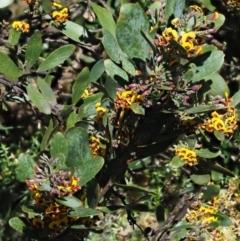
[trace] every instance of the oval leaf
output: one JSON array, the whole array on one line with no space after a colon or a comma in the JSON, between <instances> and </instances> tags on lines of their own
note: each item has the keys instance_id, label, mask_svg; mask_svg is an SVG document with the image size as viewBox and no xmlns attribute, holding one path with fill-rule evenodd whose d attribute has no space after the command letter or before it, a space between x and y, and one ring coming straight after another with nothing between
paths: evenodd
<instances>
[{"instance_id":1,"label":"oval leaf","mask_svg":"<svg viewBox=\"0 0 240 241\"><path fill-rule=\"evenodd\" d=\"M94 82L99 79L104 72L104 60L99 60L93 67L91 70L89 78L89 82Z\"/></svg>"},{"instance_id":2,"label":"oval leaf","mask_svg":"<svg viewBox=\"0 0 240 241\"><path fill-rule=\"evenodd\" d=\"M49 104L42 94L40 93L34 85L30 84L26 87L29 98L38 109L42 112L46 114L51 114L51 108Z\"/></svg>"},{"instance_id":3,"label":"oval leaf","mask_svg":"<svg viewBox=\"0 0 240 241\"><path fill-rule=\"evenodd\" d=\"M138 58L144 60L148 59L152 56L148 53L152 48L148 41L144 38L141 32L142 31L149 35L149 28L150 30L149 21L146 14L139 4L123 4L120 10L120 15L117 24L116 31L116 35L119 45L124 52L131 58Z\"/></svg>"},{"instance_id":4,"label":"oval leaf","mask_svg":"<svg viewBox=\"0 0 240 241\"><path fill-rule=\"evenodd\" d=\"M21 153L18 158L19 166L18 171L22 171L21 172L24 178L22 181L26 181L24 180L29 179L33 177L34 173L34 168L33 168L35 163L32 157L29 156L23 153Z\"/></svg>"},{"instance_id":5,"label":"oval leaf","mask_svg":"<svg viewBox=\"0 0 240 241\"><path fill-rule=\"evenodd\" d=\"M1 52L0 53L0 73L1 73L5 76L11 80L16 81L18 81L18 79L22 74L22 72L8 56Z\"/></svg>"},{"instance_id":6,"label":"oval leaf","mask_svg":"<svg viewBox=\"0 0 240 241\"><path fill-rule=\"evenodd\" d=\"M207 185L206 189L207 187L207 189L203 191L203 199L204 201L208 201L212 199L214 197L218 195L220 191L220 187L216 185Z\"/></svg>"},{"instance_id":7,"label":"oval leaf","mask_svg":"<svg viewBox=\"0 0 240 241\"><path fill-rule=\"evenodd\" d=\"M87 208L76 208L78 209L74 209L74 210L69 212L68 216L71 217L87 217L94 216L102 214L102 212L98 210Z\"/></svg>"},{"instance_id":8,"label":"oval leaf","mask_svg":"<svg viewBox=\"0 0 240 241\"><path fill-rule=\"evenodd\" d=\"M70 44L68 45L66 45L59 48L53 52L46 58L44 62L42 62L42 63L37 70L37 72L45 71L53 68L56 67L70 57L73 53L75 49L75 46Z\"/></svg>"},{"instance_id":9,"label":"oval leaf","mask_svg":"<svg viewBox=\"0 0 240 241\"><path fill-rule=\"evenodd\" d=\"M171 167L174 168L179 168L183 166L184 166L185 162L184 164L184 160L183 162L178 156L174 156L171 161L170 164Z\"/></svg>"},{"instance_id":10,"label":"oval leaf","mask_svg":"<svg viewBox=\"0 0 240 241\"><path fill-rule=\"evenodd\" d=\"M86 66L80 73L77 77L77 78L73 86L73 91L72 100L73 104L76 104L79 100L84 92L85 88L86 89L89 82L89 70Z\"/></svg>"},{"instance_id":11,"label":"oval leaf","mask_svg":"<svg viewBox=\"0 0 240 241\"><path fill-rule=\"evenodd\" d=\"M120 78L126 81L130 80L128 78L128 77L127 73L119 67L113 62L111 61L113 60L108 59L104 61L105 71L106 69L107 74L113 78L114 80L118 81L119 79Z\"/></svg>"},{"instance_id":12,"label":"oval leaf","mask_svg":"<svg viewBox=\"0 0 240 241\"><path fill-rule=\"evenodd\" d=\"M68 21L64 23L64 27L62 28L61 26L59 29L61 32L71 39L77 42L84 44L86 44L88 39L89 38L88 33L86 29L80 25L71 21Z\"/></svg>"},{"instance_id":13,"label":"oval leaf","mask_svg":"<svg viewBox=\"0 0 240 241\"><path fill-rule=\"evenodd\" d=\"M43 96L50 104L55 105L57 103L55 94L54 93L49 84L45 82L46 81L40 78L37 79L37 84Z\"/></svg>"},{"instance_id":14,"label":"oval leaf","mask_svg":"<svg viewBox=\"0 0 240 241\"><path fill-rule=\"evenodd\" d=\"M98 18L99 21L104 29L105 30L109 31L112 35L113 36L115 37L116 25L111 12L108 10L94 3L91 3L91 5Z\"/></svg>"},{"instance_id":15,"label":"oval leaf","mask_svg":"<svg viewBox=\"0 0 240 241\"><path fill-rule=\"evenodd\" d=\"M50 149L51 157L55 158L59 157L59 155L60 153L64 155L66 157L68 154L68 144L66 139L63 135L62 133L58 132L58 134L57 132L51 140L50 147Z\"/></svg>"},{"instance_id":16,"label":"oval leaf","mask_svg":"<svg viewBox=\"0 0 240 241\"><path fill-rule=\"evenodd\" d=\"M220 69L224 61L224 56L223 52L219 50L214 50L216 51L212 51L204 53L203 54L198 56L193 59L192 64L193 62L196 66L191 68L195 71L195 73L192 79L193 82L199 81L199 80L207 78L207 77L216 72Z\"/></svg>"},{"instance_id":17,"label":"oval leaf","mask_svg":"<svg viewBox=\"0 0 240 241\"><path fill-rule=\"evenodd\" d=\"M88 133L83 128L79 127L75 128L71 128L67 130L65 137L68 143L69 153L66 161L66 165L70 167L71 166L76 166L74 167L82 166L84 163L89 161L92 157L91 150L90 152L89 145L89 140Z\"/></svg>"},{"instance_id":18,"label":"oval leaf","mask_svg":"<svg viewBox=\"0 0 240 241\"><path fill-rule=\"evenodd\" d=\"M17 31L16 29L12 28L10 31L8 41L12 46L13 44L13 46L18 44L19 39L21 35L21 31Z\"/></svg>"},{"instance_id":19,"label":"oval leaf","mask_svg":"<svg viewBox=\"0 0 240 241\"><path fill-rule=\"evenodd\" d=\"M97 157L92 159L91 159L85 162L80 166L76 169L74 175L79 176L80 178L79 185L83 186L84 185L89 181L96 176L96 175L101 169L104 163L104 159L100 156Z\"/></svg>"},{"instance_id":20,"label":"oval leaf","mask_svg":"<svg viewBox=\"0 0 240 241\"><path fill-rule=\"evenodd\" d=\"M81 206L82 206L82 202L77 198L73 196L68 196L64 197L56 199L57 202L65 206L72 208L77 208Z\"/></svg>"},{"instance_id":21,"label":"oval leaf","mask_svg":"<svg viewBox=\"0 0 240 241\"><path fill-rule=\"evenodd\" d=\"M26 230L29 225L27 221L23 218L22 217L18 218L19 217L13 217L15 218L11 218L9 221L9 225L14 229L20 233L22 233L23 235L25 228Z\"/></svg>"},{"instance_id":22,"label":"oval leaf","mask_svg":"<svg viewBox=\"0 0 240 241\"><path fill-rule=\"evenodd\" d=\"M210 149L202 149L200 150L196 150L196 154L200 157L207 158L214 158L220 155L221 154L221 150L218 150L220 151L214 153L210 151L208 150Z\"/></svg>"},{"instance_id":23,"label":"oval leaf","mask_svg":"<svg viewBox=\"0 0 240 241\"><path fill-rule=\"evenodd\" d=\"M210 175L208 174L202 175L198 175L194 174L190 176L191 180L195 183L199 185L203 185L207 184L210 180Z\"/></svg>"},{"instance_id":24,"label":"oval leaf","mask_svg":"<svg viewBox=\"0 0 240 241\"><path fill-rule=\"evenodd\" d=\"M34 65L40 55L42 48L42 41L41 34L38 30L38 32L35 32L31 37L28 43L26 48L25 59L26 62L30 69L33 65Z\"/></svg>"}]
</instances>

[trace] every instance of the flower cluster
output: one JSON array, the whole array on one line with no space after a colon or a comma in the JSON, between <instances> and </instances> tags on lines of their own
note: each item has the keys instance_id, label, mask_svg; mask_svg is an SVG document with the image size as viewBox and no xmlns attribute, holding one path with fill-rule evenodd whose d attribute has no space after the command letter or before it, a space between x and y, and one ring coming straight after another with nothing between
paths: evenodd
<instances>
[{"instance_id":1,"label":"flower cluster","mask_svg":"<svg viewBox=\"0 0 240 241\"><path fill-rule=\"evenodd\" d=\"M104 156L106 151L106 147L101 144L103 143L101 143L99 138L94 136L91 136L90 139L90 146L89 144L90 150L91 150L94 157L99 156Z\"/></svg>"},{"instance_id":2,"label":"flower cluster","mask_svg":"<svg viewBox=\"0 0 240 241\"><path fill-rule=\"evenodd\" d=\"M81 225L88 227L95 225L96 221L94 218L87 217L83 218L79 216L75 216L73 217L68 215L72 209L69 207L62 204L58 200L63 198L63 197L75 195L81 188L78 184L79 178L71 175L71 173L62 170L54 171L53 166L57 165L57 161L50 160L44 155L40 160L42 165L34 167L35 171L34 177L26 182L31 193L33 198L34 204L41 212L38 216L37 214L32 218L28 217L28 221L30 225L30 229L34 230L39 229L48 229L50 233L49 232L48 238L51 239L61 234L76 221ZM84 238L89 234L89 230L85 230L78 233L78 238ZM80 197L80 199L83 207L87 196L83 193Z\"/></svg>"},{"instance_id":3,"label":"flower cluster","mask_svg":"<svg viewBox=\"0 0 240 241\"><path fill-rule=\"evenodd\" d=\"M240 231L239 227L240 221L240 215L238 206L240 202L239 187L239 179L233 178L229 180L228 187L224 188L220 191L219 195L214 197L207 203L203 203L202 199L200 198L192 204L188 210L185 219L190 223L196 225L201 224L200 229L201 236L204 236L207 241L219 241L228 240L235 241L239 240L240 236ZM216 227L209 225L214 222L218 222L218 217L221 217L221 214L227 215L229 217L231 222L228 225L224 226L224 221L221 226ZM200 237L196 232L194 236Z\"/></svg>"},{"instance_id":4,"label":"flower cluster","mask_svg":"<svg viewBox=\"0 0 240 241\"><path fill-rule=\"evenodd\" d=\"M197 55L201 54L202 50L202 47L198 45L195 45L196 41L196 35L193 31L185 32L182 31L179 36L176 30L175 30L170 27L168 28L166 28L162 34L163 39L159 36L158 36L160 41L158 42L157 43L157 44L162 45L166 45L173 40L177 41L181 46L185 48L187 52L189 57L192 55ZM176 24L176 20L177 19L172 20L175 21L174 24Z\"/></svg>"},{"instance_id":5,"label":"flower cluster","mask_svg":"<svg viewBox=\"0 0 240 241\"><path fill-rule=\"evenodd\" d=\"M177 147L175 150L176 157L177 155L181 160L185 162L185 164L191 165L189 166L196 165L198 163L198 159L195 151L190 149L186 147Z\"/></svg>"},{"instance_id":6,"label":"flower cluster","mask_svg":"<svg viewBox=\"0 0 240 241\"><path fill-rule=\"evenodd\" d=\"M219 111L215 111L211 113L211 117L206 120L205 121L204 123L199 125L199 128L206 130L208 132L218 131L226 136L233 134L233 133L237 128L238 127L237 122L238 120L237 109L233 107L229 106L221 112Z\"/></svg>"},{"instance_id":7,"label":"flower cluster","mask_svg":"<svg viewBox=\"0 0 240 241\"><path fill-rule=\"evenodd\" d=\"M52 17L57 25L59 25L67 21L68 19L69 14L68 12L68 8L66 7L62 8L64 7L59 3L53 2L53 6L57 8L58 10L53 11L52 16Z\"/></svg>"},{"instance_id":8,"label":"flower cluster","mask_svg":"<svg viewBox=\"0 0 240 241\"><path fill-rule=\"evenodd\" d=\"M12 23L12 27L18 31L20 31L24 33L28 33L30 29L30 26L27 22L23 21L15 21Z\"/></svg>"},{"instance_id":9,"label":"flower cluster","mask_svg":"<svg viewBox=\"0 0 240 241\"><path fill-rule=\"evenodd\" d=\"M144 96L141 95L132 90L126 90L118 89L117 93L117 96L114 101L115 101L115 103L118 108L120 107L124 109L129 109L133 103L139 104L143 102L144 100Z\"/></svg>"},{"instance_id":10,"label":"flower cluster","mask_svg":"<svg viewBox=\"0 0 240 241\"><path fill-rule=\"evenodd\" d=\"M101 120L103 118L104 114L108 112L108 109L104 107L101 106L101 103L97 103L95 107L97 114L94 118L96 121Z\"/></svg>"},{"instance_id":11,"label":"flower cluster","mask_svg":"<svg viewBox=\"0 0 240 241\"><path fill-rule=\"evenodd\" d=\"M217 213L218 209L218 207L214 205L205 205L205 206L200 202L196 202L195 206L194 204L190 209L188 209L186 216L186 220L190 223L200 223L203 225L207 225L215 221L217 221L217 218L213 215Z\"/></svg>"},{"instance_id":12,"label":"flower cluster","mask_svg":"<svg viewBox=\"0 0 240 241\"><path fill-rule=\"evenodd\" d=\"M156 34L155 45L159 47L164 49L169 55L169 64L172 65L179 62L180 57L190 57L202 54L203 50L203 45L206 41L206 39L211 39L212 37L211 33L215 33L215 29L210 29L209 26L211 26L211 21L215 21L219 15L217 12L207 16L204 15L202 9L198 5L194 5L189 7L191 12L181 16L180 18L175 18L171 21L172 27L168 27L160 34ZM180 48L185 49L186 53Z\"/></svg>"}]
</instances>

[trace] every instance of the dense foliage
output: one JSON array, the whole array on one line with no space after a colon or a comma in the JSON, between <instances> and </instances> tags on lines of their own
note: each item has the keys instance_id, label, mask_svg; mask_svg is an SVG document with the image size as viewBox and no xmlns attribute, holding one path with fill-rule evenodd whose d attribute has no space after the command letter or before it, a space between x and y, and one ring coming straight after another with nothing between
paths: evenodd
<instances>
[{"instance_id":1,"label":"dense foliage","mask_svg":"<svg viewBox=\"0 0 240 241\"><path fill-rule=\"evenodd\" d=\"M219 241L236 241L240 239L240 228L239 163L238 159L240 138L238 123L238 108L240 101L239 80L240 42L239 37L240 1L183 0L133 1L125 0L91 1L5 0L0 2L0 146L0 210L0 240L142 240L161 241L165 240L180 241L194 240Z\"/></svg>"}]
</instances>

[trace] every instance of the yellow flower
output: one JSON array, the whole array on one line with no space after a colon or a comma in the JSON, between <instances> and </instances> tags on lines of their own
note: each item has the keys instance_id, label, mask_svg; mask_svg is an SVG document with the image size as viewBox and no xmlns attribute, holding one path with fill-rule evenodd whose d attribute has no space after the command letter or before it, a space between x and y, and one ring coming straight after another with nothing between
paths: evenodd
<instances>
[{"instance_id":1,"label":"yellow flower","mask_svg":"<svg viewBox=\"0 0 240 241\"><path fill-rule=\"evenodd\" d=\"M191 42L185 42L181 45L188 51L191 51L195 49L193 43Z\"/></svg>"},{"instance_id":2,"label":"yellow flower","mask_svg":"<svg viewBox=\"0 0 240 241\"><path fill-rule=\"evenodd\" d=\"M18 31L21 31L27 33L29 32L30 26L27 22L23 21L15 21L12 23L12 27Z\"/></svg>"},{"instance_id":3,"label":"yellow flower","mask_svg":"<svg viewBox=\"0 0 240 241\"><path fill-rule=\"evenodd\" d=\"M55 11L52 13L52 17L54 20L58 25L68 20L68 8L64 7L66 8L63 8L63 9L59 11Z\"/></svg>"},{"instance_id":4,"label":"yellow flower","mask_svg":"<svg viewBox=\"0 0 240 241\"><path fill-rule=\"evenodd\" d=\"M62 229L66 228L67 225L68 227L69 221L67 216L66 216L62 218L51 222L49 224L49 229L56 229L60 228Z\"/></svg>"},{"instance_id":5,"label":"yellow flower","mask_svg":"<svg viewBox=\"0 0 240 241\"><path fill-rule=\"evenodd\" d=\"M176 42L178 40L178 36L177 31L173 29L170 27L166 29L165 30L162 34L162 35L167 42L170 42L173 38Z\"/></svg>"},{"instance_id":6,"label":"yellow flower","mask_svg":"<svg viewBox=\"0 0 240 241\"><path fill-rule=\"evenodd\" d=\"M189 43L189 39L192 40L190 39L195 39L196 38L196 34L192 31L191 31L187 33L184 33L181 39L181 43L184 43L188 41Z\"/></svg>"},{"instance_id":7,"label":"yellow flower","mask_svg":"<svg viewBox=\"0 0 240 241\"><path fill-rule=\"evenodd\" d=\"M196 5L192 5L189 7L191 11L196 11L194 12L202 13L203 12L202 8Z\"/></svg>"},{"instance_id":8,"label":"yellow flower","mask_svg":"<svg viewBox=\"0 0 240 241\"><path fill-rule=\"evenodd\" d=\"M171 22L171 23L176 29L179 25L180 27L181 22L179 18L174 18Z\"/></svg>"},{"instance_id":9,"label":"yellow flower","mask_svg":"<svg viewBox=\"0 0 240 241\"><path fill-rule=\"evenodd\" d=\"M134 91L130 90L126 90L121 92L117 91L117 97L115 98L115 102L121 107L126 109L131 107L130 106L134 103L138 103L137 104L141 103L144 99L144 97L143 96L138 94Z\"/></svg>"},{"instance_id":10,"label":"yellow flower","mask_svg":"<svg viewBox=\"0 0 240 241\"><path fill-rule=\"evenodd\" d=\"M62 3L54 2L53 1L52 5L57 8L62 8L64 7L60 4Z\"/></svg>"},{"instance_id":11,"label":"yellow flower","mask_svg":"<svg viewBox=\"0 0 240 241\"><path fill-rule=\"evenodd\" d=\"M35 227L43 229L44 227L44 223L42 219L40 218L42 217L36 217L37 218L33 218L31 221L33 226L37 226Z\"/></svg>"},{"instance_id":12,"label":"yellow flower","mask_svg":"<svg viewBox=\"0 0 240 241\"><path fill-rule=\"evenodd\" d=\"M215 111L211 113L211 118L208 118L204 123L199 125L199 129L203 129L209 132L213 132L214 130L218 131L227 136L228 136L234 132L237 128L238 127L237 123L238 119L237 114L237 109L233 107L228 106L226 109L224 114L220 114Z\"/></svg>"},{"instance_id":13,"label":"yellow flower","mask_svg":"<svg viewBox=\"0 0 240 241\"><path fill-rule=\"evenodd\" d=\"M93 93L89 91L88 92L87 88L81 96L82 99L83 97L83 99L92 95Z\"/></svg>"},{"instance_id":14,"label":"yellow flower","mask_svg":"<svg viewBox=\"0 0 240 241\"><path fill-rule=\"evenodd\" d=\"M185 147L179 147L175 150L175 154L183 161L187 164L191 166L197 164L198 162L197 156L195 151L193 150L191 150Z\"/></svg>"}]
</instances>

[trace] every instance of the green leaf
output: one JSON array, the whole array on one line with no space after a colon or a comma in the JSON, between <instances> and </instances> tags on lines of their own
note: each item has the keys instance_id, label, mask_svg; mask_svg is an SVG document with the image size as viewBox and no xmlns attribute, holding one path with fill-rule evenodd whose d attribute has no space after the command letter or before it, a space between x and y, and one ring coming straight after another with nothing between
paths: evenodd
<instances>
[{"instance_id":1,"label":"green leaf","mask_svg":"<svg viewBox=\"0 0 240 241\"><path fill-rule=\"evenodd\" d=\"M76 122L79 120L78 115L74 110L69 116L67 120L67 128L69 128L74 127Z\"/></svg>"},{"instance_id":2,"label":"green leaf","mask_svg":"<svg viewBox=\"0 0 240 241\"><path fill-rule=\"evenodd\" d=\"M51 105L55 105L57 104L56 97L54 93L49 84L45 82L46 81L40 78L37 79L37 84L43 96Z\"/></svg>"},{"instance_id":3,"label":"green leaf","mask_svg":"<svg viewBox=\"0 0 240 241\"><path fill-rule=\"evenodd\" d=\"M89 208L76 208L78 209L74 209L74 210L69 212L68 216L71 217L87 217L94 216L102 214L102 212L101 211Z\"/></svg>"},{"instance_id":4,"label":"green leaf","mask_svg":"<svg viewBox=\"0 0 240 241\"><path fill-rule=\"evenodd\" d=\"M80 233L78 232L82 230L83 232L84 230L89 231L96 233L102 233L103 231L101 228L93 226L91 227L87 227L83 225L72 225L69 230L72 232L70 233L75 233L73 232Z\"/></svg>"},{"instance_id":5,"label":"green leaf","mask_svg":"<svg viewBox=\"0 0 240 241\"><path fill-rule=\"evenodd\" d=\"M99 21L103 28L103 29L109 31L115 38L116 32L116 24L113 18L112 13L108 10L94 3L91 3L91 5L98 18Z\"/></svg>"},{"instance_id":6,"label":"green leaf","mask_svg":"<svg viewBox=\"0 0 240 241\"><path fill-rule=\"evenodd\" d=\"M198 175L194 174L190 176L191 180L196 184L200 185L204 185L208 183L210 180L210 175L208 174L202 175Z\"/></svg>"},{"instance_id":7,"label":"green leaf","mask_svg":"<svg viewBox=\"0 0 240 241\"><path fill-rule=\"evenodd\" d=\"M115 183L113 185L117 187L121 188L128 191L134 191L139 192L148 193L157 194L155 193L154 192L149 190L136 185L127 185Z\"/></svg>"},{"instance_id":8,"label":"green leaf","mask_svg":"<svg viewBox=\"0 0 240 241\"><path fill-rule=\"evenodd\" d=\"M42 49L42 42L41 33L38 31L31 36L27 44L25 55L25 60L27 63L27 64L29 67L30 68L35 64L39 57Z\"/></svg>"},{"instance_id":9,"label":"green leaf","mask_svg":"<svg viewBox=\"0 0 240 241\"><path fill-rule=\"evenodd\" d=\"M144 115L145 115L145 110L142 106L137 104L138 103L132 103L130 107L130 108L135 114Z\"/></svg>"},{"instance_id":10,"label":"green leaf","mask_svg":"<svg viewBox=\"0 0 240 241\"><path fill-rule=\"evenodd\" d=\"M216 221L218 226L229 227L233 225L232 221L231 220L228 216L223 213L219 211L215 214L214 213L214 217L218 218L217 219L217 221Z\"/></svg>"},{"instance_id":11,"label":"green leaf","mask_svg":"<svg viewBox=\"0 0 240 241\"><path fill-rule=\"evenodd\" d=\"M136 70L133 64L126 58L122 56L120 60L121 60L122 66L122 67L125 71L133 76L137 75L136 74Z\"/></svg>"},{"instance_id":12,"label":"green leaf","mask_svg":"<svg viewBox=\"0 0 240 241\"><path fill-rule=\"evenodd\" d=\"M67 130L65 137L67 139L69 150L68 156L66 161L66 165L70 167L73 166L77 167L83 165L84 163L89 161L92 157L91 150L90 152L89 145L89 139L87 131L80 127L75 128L75 127Z\"/></svg>"},{"instance_id":13,"label":"green leaf","mask_svg":"<svg viewBox=\"0 0 240 241\"><path fill-rule=\"evenodd\" d=\"M82 206L82 202L77 198L73 196L64 196L66 197L58 198L56 200L57 202L65 206L72 208L77 208Z\"/></svg>"},{"instance_id":14,"label":"green leaf","mask_svg":"<svg viewBox=\"0 0 240 241\"><path fill-rule=\"evenodd\" d=\"M185 0L172 0L170 1L166 1L165 14L165 18L167 23L168 23L170 18L179 18L182 14L185 7Z\"/></svg>"},{"instance_id":15,"label":"green leaf","mask_svg":"<svg viewBox=\"0 0 240 241\"><path fill-rule=\"evenodd\" d=\"M195 64L195 67L192 67L195 73L192 79L193 82L208 78L210 75L218 71L221 67L224 61L224 56L223 52L219 50L214 50L216 51L212 51L204 53L203 54L196 57L192 60L192 63Z\"/></svg>"},{"instance_id":16,"label":"green leaf","mask_svg":"<svg viewBox=\"0 0 240 241\"><path fill-rule=\"evenodd\" d=\"M70 57L73 53L75 49L75 46L71 44L67 45L66 45L59 48L53 52L46 58L44 62L43 61L37 70L37 72L41 72L44 71L49 70L56 67Z\"/></svg>"},{"instance_id":17,"label":"green leaf","mask_svg":"<svg viewBox=\"0 0 240 241\"><path fill-rule=\"evenodd\" d=\"M211 176L213 181L216 182L221 181L223 178L223 174L219 173L220 172L211 171Z\"/></svg>"},{"instance_id":18,"label":"green leaf","mask_svg":"<svg viewBox=\"0 0 240 241\"><path fill-rule=\"evenodd\" d=\"M130 163L128 166L131 170L135 170L144 168L151 163L151 160L148 156L147 158L135 160L131 162Z\"/></svg>"},{"instance_id":19,"label":"green leaf","mask_svg":"<svg viewBox=\"0 0 240 241\"><path fill-rule=\"evenodd\" d=\"M59 157L59 154L63 154L66 158L68 154L68 144L66 139L62 133L58 132L52 137L50 144L50 151L51 157L55 158Z\"/></svg>"},{"instance_id":20,"label":"green leaf","mask_svg":"<svg viewBox=\"0 0 240 241\"><path fill-rule=\"evenodd\" d=\"M100 156L96 156L98 157L90 159L87 160L82 164L76 168L74 175L79 176L80 178L79 185L83 186L89 181L96 176L96 175L101 169L104 163L104 159Z\"/></svg>"},{"instance_id":21,"label":"green leaf","mask_svg":"<svg viewBox=\"0 0 240 241\"><path fill-rule=\"evenodd\" d=\"M208 167L210 170L218 172L223 174L226 175L233 177L235 176L232 172L225 168L217 164L212 163L207 161L201 160L202 161L198 163L205 167Z\"/></svg>"},{"instance_id":22,"label":"green leaf","mask_svg":"<svg viewBox=\"0 0 240 241\"><path fill-rule=\"evenodd\" d=\"M15 218L11 218L9 221L9 225L14 229L20 233L22 233L23 235L25 228L26 230L29 226L29 224L26 219L25 219L21 217L20 218L18 217L13 217Z\"/></svg>"},{"instance_id":23,"label":"green leaf","mask_svg":"<svg viewBox=\"0 0 240 241\"><path fill-rule=\"evenodd\" d=\"M77 77L77 78L73 86L73 91L72 100L73 104L76 104L79 100L84 92L84 91L87 87L89 82L89 69L86 67L82 69L82 70Z\"/></svg>"},{"instance_id":24,"label":"green leaf","mask_svg":"<svg viewBox=\"0 0 240 241\"><path fill-rule=\"evenodd\" d=\"M99 60L93 67L90 72L89 81L90 82L95 82L101 77L104 72L104 60Z\"/></svg>"},{"instance_id":25,"label":"green leaf","mask_svg":"<svg viewBox=\"0 0 240 241\"><path fill-rule=\"evenodd\" d=\"M41 207L34 205L29 205L25 206L26 205L22 206L22 211L28 214L28 218L34 218L36 216L41 216L43 212L43 209Z\"/></svg>"},{"instance_id":26,"label":"green leaf","mask_svg":"<svg viewBox=\"0 0 240 241\"><path fill-rule=\"evenodd\" d=\"M30 84L26 87L29 98L38 109L45 114L51 114L51 108L48 102L45 98L38 90L34 85Z\"/></svg>"},{"instance_id":27,"label":"green leaf","mask_svg":"<svg viewBox=\"0 0 240 241\"><path fill-rule=\"evenodd\" d=\"M148 41L143 37L142 32L149 34L149 28L150 30L149 21L145 12L140 6L141 5L137 4L125 4L121 7L116 29L116 37L121 48L130 58L138 58L143 60L148 59L152 56L149 52L152 48Z\"/></svg>"},{"instance_id":28,"label":"green leaf","mask_svg":"<svg viewBox=\"0 0 240 241\"><path fill-rule=\"evenodd\" d=\"M18 158L19 165L17 171L18 169L18 175L20 174L22 178L21 178L22 180L20 181L26 181L24 180L29 179L33 177L34 173L34 165L35 163L32 157L27 155L23 153L21 153ZM19 173L20 171L21 173L21 174Z\"/></svg>"},{"instance_id":29,"label":"green leaf","mask_svg":"<svg viewBox=\"0 0 240 241\"><path fill-rule=\"evenodd\" d=\"M100 92L96 94L95 94L84 99L84 103L80 108L78 114L80 120L86 117L92 117L96 115L96 104L101 102L101 97L102 99L103 94L104 93Z\"/></svg>"},{"instance_id":30,"label":"green leaf","mask_svg":"<svg viewBox=\"0 0 240 241\"><path fill-rule=\"evenodd\" d=\"M199 106L187 108L182 110L182 111L186 113L190 113L194 114L207 112L211 111L216 110L216 107L212 106L200 105Z\"/></svg>"},{"instance_id":31,"label":"green leaf","mask_svg":"<svg viewBox=\"0 0 240 241\"><path fill-rule=\"evenodd\" d=\"M52 10L52 6L51 1L47 0L41 0L41 4L43 8L43 10L47 13L51 12Z\"/></svg>"},{"instance_id":32,"label":"green leaf","mask_svg":"<svg viewBox=\"0 0 240 241\"><path fill-rule=\"evenodd\" d=\"M211 27L217 32L218 29L224 24L225 20L225 16L222 14L218 13L218 17L214 20L213 20L210 22L214 24L211 24L215 26ZM207 19L212 18L214 14L215 14L217 13L213 13L210 15L206 16Z\"/></svg>"},{"instance_id":33,"label":"green leaf","mask_svg":"<svg viewBox=\"0 0 240 241\"><path fill-rule=\"evenodd\" d=\"M40 151L41 151L45 150L46 147L49 139L54 129L53 127L53 123L52 119L50 119L49 124L46 130L42 139L42 141L40 147Z\"/></svg>"},{"instance_id":34,"label":"green leaf","mask_svg":"<svg viewBox=\"0 0 240 241\"><path fill-rule=\"evenodd\" d=\"M214 135L219 141L223 142L225 139L225 135L222 133L216 130L214 130Z\"/></svg>"},{"instance_id":35,"label":"green leaf","mask_svg":"<svg viewBox=\"0 0 240 241\"><path fill-rule=\"evenodd\" d=\"M233 107L236 107L240 102L240 90L238 90L234 95L233 97L232 95L232 102L229 104Z\"/></svg>"},{"instance_id":36,"label":"green leaf","mask_svg":"<svg viewBox=\"0 0 240 241\"><path fill-rule=\"evenodd\" d=\"M211 74L211 75L204 79L204 82L202 88L200 89L200 93L203 93L206 97L206 94L211 94L209 95L215 96L219 95L221 96L225 96L225 93L230 93L229 88L226 82L222 77L221 75L216 72L216 73Z\"/></svg>"},{"instance_id":37,"label":"green leaf","mask_svg":"<svg viewBox=\"0 0 240 241\"><path fill-rule=\"evenodd\" d=\"M98 203L99 194L100 190L99 186L95 178L94 178L88 182L87 185L87 202L89 207L92 208L96 208L96 207Z\"/></svg>"},{"instance_id":38,"label":"green leaf","mask_svg":"<svg viewBox=\"0 0 240 241\"><path fill-rule=\"evenodd\" d=\"M116 88L119 87L118 83L113 79L109 76L106 79L105 84L105 88L107 93L111 99L114 99L116 96Z\"/></svg>"},{"instance_id":39,"label":"green leaf","mask_svg":"<svg viewBox=\"0 0 240 241\"><path fill-rule=\"evenodd\" d=\"M10 31L8 39L8 42L11 43L9 44L14 46L18 44L20 36L21 36L21 31L17 31L16 29L12 28Z\"/></svg>"},{"instance_id":40,"label":"green leaf","mask_svg":"<svg viewBox=\"0 0 240 241\"><path fill-rule=\"evenodd\" d=\"M196 150L197 157L198 156L204 158L214 158L220 155L221 154L221 150L217 150L219 151L212 153L214 152L212 152L208 149L199 149L201 150Z\"/></svg>"},{"instance_id":41,"label":"green leaf","mask_svg":"<svg viewBox=\"0 0 240 241\"><path fill-rule=\"evenodd\" d=\"M218 195L220 191L220 187L216 185L207 185L206 188L207 189L203 191L203 197L202 197L204 201L208 201L212 199L214 197Z\"/></svg>"},{"instance_id":42,"label":"green leaf","mask_svg":"<svg viewBox=\"0 0 240 241\"><path fill-rule=\"evenodd\" d=\"M112 77L112 78L118 82L119 81L119 77L124 80L129 81L129 79L127 73L116 65L112 60L108 59L104 61L104 63L105 69L108 75Z\"/></svg>"},{"instance_id":43,"label":"green leaf","mask_svg":"<svg viewBox=\"0 0 240 241\"><path fill-rule=\"evenodd\" d=\"M18 79L22 74L22 72L9 57L5 54L1 52L0 53L0 73L1 73L6 77L13 81L18 81Z\"/></svg>"},{"instance_id":44,"label":"green leaf","mask_svg":"<svg viewBox=\"0 0 240 241\"><path fill-rule=\"evenodd\" d=\"M201 0L201 1L207 9L211 11L212 13L216 8L216 7L212 5L211 0Z\"/></svg>"},{"instance_id":45,"label":"green leaf","mask_svg":"<svg viewBox=\"0 0 240 241\"><path fill-rule=\"evenodd\" d=\"M64 27L59 27L59 30L68 37L73 40L77 42L83 44L85 44L89 41L87 41L89 38L88 33L86 29L80 25L71 21L68 21L64 23Z\"/></svg>"},{"instance_id":46,"label":"green leaf","mask_svg":"<svg viewBox=\"0 0 240 241\"><path fill-rule=\"evenodd\" d=\"M172 168L179 168L183 166L184 166L185 162L184 164L184 160L183 162L178 156L174 156L169 164Z\"/></svg>"},{"instance_id":47,"label":"green leaf","mask_svg":"<svg viewBox=\"0 0 240 241\"><path fill-rule=\"evenodd\" d=\"M105 30L104 33L102 42L105 50L110 58L115 62L119 64L120 62L120 56L124 54L123 53L116 39L109 31Z\"/></svg>"}]
</instances>

